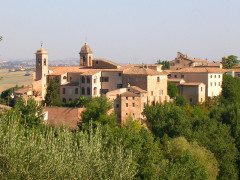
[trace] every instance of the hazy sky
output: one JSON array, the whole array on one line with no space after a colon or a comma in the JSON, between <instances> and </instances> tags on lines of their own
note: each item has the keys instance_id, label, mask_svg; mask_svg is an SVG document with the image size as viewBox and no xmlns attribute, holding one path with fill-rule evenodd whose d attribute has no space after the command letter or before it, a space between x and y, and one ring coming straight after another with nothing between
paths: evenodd
<instances>
[{"instance_id":1,"label":"hazy sky","mask_svg":"<svg viewBox=\"0 0 240 180\"><path fill-rule=\"evenodd\" d=\"M93 52L94 58L105 58L120 63L153 63L159 59L164 60L171 60L175 58L177 51L185 53L192 57L219 61L221 57L233 54L240 57L240 0L83 0L16 0L0 0L0 33L3 37L3 41L0 44L0 60L23 59L34 59L36 50L40 48L41 41L43 41L43 46L49 53L49 61L54 60L60 60L74 58L78 58L80 49L86 40Z\"/></svg>"}]
</instances>

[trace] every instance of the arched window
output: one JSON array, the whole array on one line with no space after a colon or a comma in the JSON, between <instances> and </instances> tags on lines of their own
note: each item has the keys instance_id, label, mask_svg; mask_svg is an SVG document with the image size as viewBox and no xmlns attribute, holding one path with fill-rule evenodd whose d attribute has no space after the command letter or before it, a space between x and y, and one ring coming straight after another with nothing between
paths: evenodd
<instances>
[{"instance_id":1,"label":"arched window","mask_svg":"<svg viewBox=\"0 0 240 180\"><path fill-rule=\"evenodd\" d=\"M85 89L86 88L82 87L82 95L85 95Z\"/></svg>"},{"instance_id":2,"label":"arched window","mask_svg":"<svg viewBox=\"0 0 240 180\"><path fill-rule=\"evenodd\" d=\"M44 58L44 64L46 67L46 58Z\"/></svg>"},{"instance_id":3,"label":"arched window","mask_svg":"<svg viewBox=\"0 0 240 180\"><path fill-rule=\"evenodd\" d=\"M94 87L94 95L97 95L97 87Z\"/></svg>"},{"instance_id":4,"label":"arched window","mask_svg":"<svg viewBox=\"0 0 240 180\"><path fill-rule=\"evenodd\" d=\"M97 76L94 76L94 83L97 83Z\"/></svg>"},{"instance_id":5,"label":"arched window","mask_svg":"<svg viewBox=\"0 0 240 180\"><path fill-rule=\"evenodd\" d=\"M91 77L87 76L87 83L90 83L90 78Z\"/></svg>"},{"instance_id":6,"label":"arched window","mask_svg":"<svg viewBox=\"0 0 240 180\"><path fill-rule=\"evenodd\" d=\"M85 77L82 76L81 80L83 84L84 82L85 84Z\"/></svg>"},{"instance_id":7,"label":"arched window","mask_svg":"<svg viewBox=\"0 0 240 180\"><path fill-rule=\"evenodd\" d=\"M41 63L41 60L39 58L38 60L38 64L40 67Z\"/></svg>"},{"instance_id":8,"label":"arched window","mask_svg":"<svg viewBox=\"0 0 240 180\"><path fill-rule=\"evenodd\" d=\"M67 79L66 75L65 77L64 75L63 79Z\"/></svg>"},{"instance_id":9,"label":"arched window","mask_svg":"<svg viewBox=\"0 0 240 180\"><path fill-rule=\"evenodd\" d=\"M91 94L90 87L87 87L87 95L90 95Z\"/></svg>"},{"instance_id":10,"label":"arched window","mask_svg":"<svg viewBox=\"0 0 240 180\"><path fill-rule=\"evenodd\" d=\"M64 98L63 97L62 102L66 103L66 98Z\"/></svg>"},{"instance_id":11,"label":"arched window","mask_svg":"<svg viewBox=\"0 0 240 180\"><path fill-rule=\"evenodd\" d=\"M83 58L83 65L86 65L86 59L84 55Z\"/></svg>"}]
</instances>

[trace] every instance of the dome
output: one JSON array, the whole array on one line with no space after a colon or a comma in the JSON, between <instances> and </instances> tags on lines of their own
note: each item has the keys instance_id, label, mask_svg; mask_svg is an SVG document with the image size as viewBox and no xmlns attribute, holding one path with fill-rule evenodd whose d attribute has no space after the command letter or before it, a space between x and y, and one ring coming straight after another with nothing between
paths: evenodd
<instances>
[{"instance_id":1,"label":"dome","mask_svg":"<svg viewBox=\"0 0 240 180\"><path fill-rule=\"evenodd\" d=\"M44 49L42 47L38 50L37 51L35 54L48 54L48 52Z\"/></svg>"},{"instance_id":2,"label":"dome","mask_svg":"<svg viewBox=\"0 0 240 180\"><path fill-rule=\"evenodd\" d=\"M85 43L84 46L82 46L80 53L88 53L92 54L92 52L90 46L87 45L87 43Z\"/></svg>"}]
</instances>

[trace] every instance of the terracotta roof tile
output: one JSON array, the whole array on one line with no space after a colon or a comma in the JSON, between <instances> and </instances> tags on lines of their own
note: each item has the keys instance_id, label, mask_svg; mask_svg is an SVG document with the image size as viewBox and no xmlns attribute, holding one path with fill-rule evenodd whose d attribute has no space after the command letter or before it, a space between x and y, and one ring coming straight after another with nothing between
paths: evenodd
<instances>
[{"instance_id":1,"label":"terracotta roof tile","mask_svg":"<svg viewBox=\"0 0 240 180\"><path fill-rule=\"evenodd\" d=\"M120 95L123 97L140 97L140 94L135 93L128 91Z\"/></svg>"},{"instance_id":2,"label":"terracotta roof tile","mask_svg":"<svg viewBox=\"0 0 240 180\"><path fill-rule=\"evenodd\" d=\"M186 82L179 85L188 86L200 86L198 85L203 84L206 85L204 83L198 82L188 82L186 83Z\"/></svg>"},{"instance_id":3,"label":"terracotta roof tile","mask_svg":"<svg viewBox=\"0 0 240 180\"><path fill-rule=\"evenodd\" d=\"M173 71L171 72L176 73L224 73L225 71L223 69L219 68L207 68L209 67L203 68L203 67L201 68L184 68L179 70Z\"/></svg>"}]
</instances>

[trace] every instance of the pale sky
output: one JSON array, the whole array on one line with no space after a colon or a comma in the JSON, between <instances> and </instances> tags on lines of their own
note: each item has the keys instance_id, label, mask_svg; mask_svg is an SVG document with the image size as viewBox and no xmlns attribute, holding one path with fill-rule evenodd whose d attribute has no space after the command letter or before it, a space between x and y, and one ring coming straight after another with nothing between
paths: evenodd
<instances>
[{"instance_id":1,"label":"pale sky","mask_svg":"<svg viewBox=\"0 0 240 180\"><path fill-rule=\"evenodd\" d=\"M0 60L27 59L34 59L36 50L40 48L41 41L43 41L43 46L49 53L49 61L54 60L62 60L74 58L79 58L79 52L85 41L89 44L93 52L94 58L104 58L119 63L155 63L158 59L165 60L172 60L176 57L177 51L185 53L192 57L220 61L222 56L227 56L232 54L240 57L240 0L83 0L44 0L40 1L32 0L0 0L0 33L3 37L3 41L0 44Z\"/></svg>"}]
</instances>

